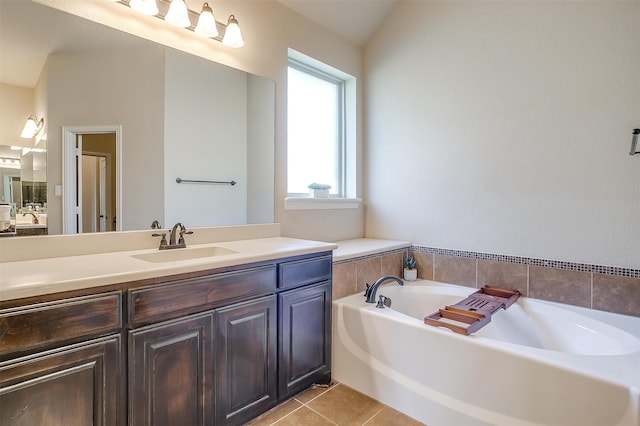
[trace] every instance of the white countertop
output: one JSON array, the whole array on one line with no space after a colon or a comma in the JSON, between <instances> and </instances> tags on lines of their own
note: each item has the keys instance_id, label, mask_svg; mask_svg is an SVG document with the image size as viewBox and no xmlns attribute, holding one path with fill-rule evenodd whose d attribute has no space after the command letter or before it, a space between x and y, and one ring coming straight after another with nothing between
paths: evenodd
<instances>
[{"instance_id":1,"label":"white countertop","mask_svg":"<svg viewBox=\"0 0 640 426\"><path fill-rule=\"evenodd\" d=\"M131 281L243 264L332 250L337 248L337 244L280 237L253 239L191 245L183 250L195 249L205 247L224 247L238 253L193 259L156 263L138 259L131 256L147 253L157 252L157 249L149 249L69 256L7 262L0 263L0 301L36 296L66 291L90 288Z\"/></svg>"},{"instance_id":2,"label":"white countertop","mask_svg":"<svg viewBox=\"0 0 640 426\"><path fill-rule=\"evenodd\" d=\"M412 244L407 241L401 241L370 238L361 238L336 242L338 247L334 252L333 260L338 261L385 252L398 249L409 248Z\"/></svg>"}]
</instances>

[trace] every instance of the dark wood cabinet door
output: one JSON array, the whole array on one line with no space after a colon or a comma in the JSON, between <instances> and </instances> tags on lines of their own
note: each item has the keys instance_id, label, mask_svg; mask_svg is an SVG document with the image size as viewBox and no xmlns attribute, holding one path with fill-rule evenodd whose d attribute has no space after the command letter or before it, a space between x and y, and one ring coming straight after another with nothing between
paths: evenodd
<instances>
[{"instance_id":1,"label":"dark wood cabinet door","mask_svg":"<svg viewBox=\"0 0 640 426\"><path fill-rule=\"evenodd\" d=\"M279 398L283 400L306 388L314 383L330 383L331 343L331 282L326 282L321 284L284 292L280 294L280 324L281 328L279 366Z\"/></svg>"},{"instance_id":2,"label":"dark wood cabinet door","mask_svg":"<svg viewBox=\"0 0 640 426\"><path fill-rule=\"evenodd\" d=\"M213 311L210 312L152 326L129 332L129 422L131 426L146 425L153 426L172 425L209 425L213 423L213 368L214 364L213 341Z\"/></svg>"},{"instance_id":3,"label":"dark wood cabinet door","mask_svg":"<svg viewBox=\"0 0 640 426\"><path fill-rule=\"evenodd\" d=\"M125 419L122 387L120 381L124 373L121 367L121 352L120 335L113 337L98 339L83 344L73 345L0 363L0 425L7 426L62 425L68 426L105 425L124 425Z\"/></svg>"},{"instance_id":4,"label":"dark wood cabinet door","mask_svg":"<svg viewBox=\"0 0 640 426\"><path fill-rule=\"evenodd\" d=\"M273 295L247 302L216 310L216 425L240 425L266 411L277 403L277 368L276 364L277 330L276 296Z\"/></svg>"}]
</instances>

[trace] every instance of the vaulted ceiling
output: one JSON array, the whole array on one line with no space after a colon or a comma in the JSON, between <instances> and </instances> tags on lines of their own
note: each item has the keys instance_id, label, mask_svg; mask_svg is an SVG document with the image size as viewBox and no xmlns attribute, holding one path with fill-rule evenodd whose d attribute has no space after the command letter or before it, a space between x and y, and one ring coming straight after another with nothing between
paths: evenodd
<instances>
[{"instance_id":1,"label":"vaulted ceiling","mask_svg":"<svg viewBox=\"0 0 640 426\"><path fill-rule=\"evenodd\" d=\"M2 12L0 16L0 32L4 42L0 44L0 58L12 58L11 61L0 61L0 81L18 86L33 87L49 52L59 51L63 45L66 51L72 50L95 49L98 43L105 46L132 43L134 39L100 27L81 20L75 20L65 13L49 10L29 1L2 1ZM344 39L358 46L364 45L386 17L399 0L277 0L283 5L289 8L337 34ZM78 32L87 34L87 37L77 37ZM148 43L140 39L139 44Z\"/></svg>"},{"instance_id":2,"label":"vaulted ceiling","mask_svg":"<svg viewBox=\"0 0 640 426\"><path fill-rule=\"evenodd\" d=\"M365 44L389 14L399 0L277 0L282 4L344 38L354 44L361 46Z\"/></svg>"}]
</instances>

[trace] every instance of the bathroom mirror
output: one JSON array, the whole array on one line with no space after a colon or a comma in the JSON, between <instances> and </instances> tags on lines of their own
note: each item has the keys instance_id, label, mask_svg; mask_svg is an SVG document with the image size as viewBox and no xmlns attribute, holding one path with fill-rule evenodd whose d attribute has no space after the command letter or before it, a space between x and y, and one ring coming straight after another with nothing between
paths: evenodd
<instances>
[{"instance_id":1,"label":"bathroom mirror","mask_svg":"<svg viewBox=\"0 0 640 426\"><path fill-rule=\"evenodd\" d=\"M110 173L119 176L111 187L120 215L112 219L116 230L147 229L155 218L166 228L179 220L189 227L274 222L274 122L275 82L139 38L30 1L0 2L0 96L0 158L6 152L18 158L30 154L33 160L19 158L25 168L0 164L0 179L3 183L0 203L11 202L25 204L25 192L39 197L38 202L46 207L49 234L63 233L63 193L73 193L65 183L63 167L63 128L85 129L115 127L121 128L121 148L112 158L121 160ZM36 139L20 139L20 132L28 115L45 118L44 130ZM207 183L176 183L177 178L188 180L235 181L235 185ZM46 158L44 169L34 172L34 157ZM46 176L43 180L27 180L26 174Z\"/></svg>"}]
</instances>

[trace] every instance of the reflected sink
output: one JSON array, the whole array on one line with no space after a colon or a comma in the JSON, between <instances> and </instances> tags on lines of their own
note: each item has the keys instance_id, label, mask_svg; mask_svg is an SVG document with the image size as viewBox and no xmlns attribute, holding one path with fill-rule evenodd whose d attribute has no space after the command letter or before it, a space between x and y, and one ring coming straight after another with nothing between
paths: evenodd
<instances>
[{"instance_id":1,"label":"reflected sink","mask_svg":"<svg viewBox=\"0 0 640 426\"><path fill-rule=\"evenodd\" d=\"M156 263L169 262L202 258L233 254L238 252L222 247L214 246L212 247L188 248L177 249L161 250L149 253L145 253L131 256L132 257L144 261Z\"/></svg>"}]
</instances>

